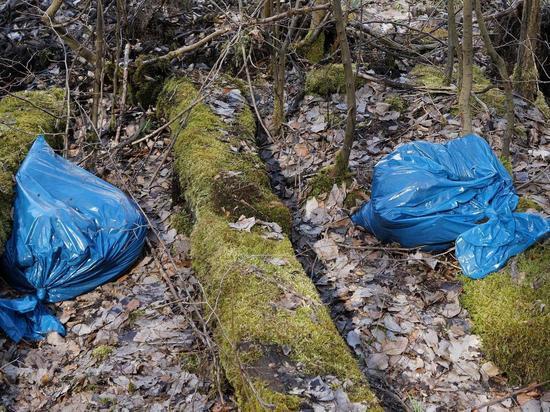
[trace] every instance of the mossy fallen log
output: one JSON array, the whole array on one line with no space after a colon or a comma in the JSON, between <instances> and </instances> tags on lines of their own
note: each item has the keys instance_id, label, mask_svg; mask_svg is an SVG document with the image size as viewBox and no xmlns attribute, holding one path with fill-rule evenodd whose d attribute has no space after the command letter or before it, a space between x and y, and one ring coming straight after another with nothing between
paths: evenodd
<instances>
[{"instance_id":1,"label":"mossy fallen log","mask_svg":"<svg viewBox=\"0 0 550 412\"><path fill-rule=\"evenodd\" d=\"M502 272L492 274L481 280L466 280L464 284L464 292L461 299L471 316L474 326L474 331L480 335L485 355L507 374L513 384L540 382L550 381L550 369L547 362L550 357L550 342L548 335L550 328L550 247L548 243L535 246L517 258L517 265L512 263Z\"/></svg>"},{"instance_id":2,"label":"mossy fallen log","mask_svg":"<svg viewBox=\"0 0 550 412\"><path fill-rule=\"evenodd\" d=\"M35 138L41 133L46 135L54 130L57 121L62 112L63 100L63 89L51 89L46 91L36 91L20 92L0 100L0 256L3 252L5 243L11 231L11 210L14 192L14 175Z\"/></svg>"},{"instance_id":3,"label":"mossy fallen log","mask_svg":"<svg viewBox=\"0 0 550 412\"><path fill-rule=\"evenodd\" d=\"M314 286L295 257L292 245L286 235L282 240L268 239L259 224L249 232L232 229L229 225L243 215L280 225L285 233L290 233L291 216L288 210L271 191L264 166L254 150L237 153L230 149L243 140L253 149L255 138L255 121L249 108L245 105L233 124L224 123L206 104L200 103L192 109L184 127L174 127L176 168L188 208L193 212L195 223L191 234L194 268L204 286L206 299L215 311L215 337L220 349L220 357L227 378L235 390L240 410L247 411L273 410L280 411L298 410L307 403L307 384L317 376L344 391L352 402L361 402L368 410L380 410L378 404L356 362L334 325ZM196 89L187 80L168 80L159 99L158 110L170 119L182 112L197 95Z\"/></svg>"}]
</instances>

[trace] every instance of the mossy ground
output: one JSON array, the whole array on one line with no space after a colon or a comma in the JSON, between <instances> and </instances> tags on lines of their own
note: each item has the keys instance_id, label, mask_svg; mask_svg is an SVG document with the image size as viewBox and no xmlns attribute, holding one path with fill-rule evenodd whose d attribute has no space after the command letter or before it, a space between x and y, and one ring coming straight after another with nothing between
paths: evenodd
<instances>
[{"instance_id":1,"label":"mossy ground","mask_svg":"<svg viewBox=\"0 0 550 412\"><path fill-rule=\"evenodd\" d=\"M526 212L530 209L533 209L539 212L542 212L543 210L542 206L537 203L528 197L520 196L517 207L516 208L516 212Z\"/></svg>"},{"instance_id":2,"label":"mossy ground","mask_svg":"<svg viewBox=\"0 0 550 412\"><path fill-rule=\"evenodd\" d=\"M319 196L320 194L329 192L335 184L339 185L345 182L347 183L351 183L351 173L346 169L337 171L335 166L329 166L318 171L316 175L309 180L308 185L310 189L309 196Z\"/></svg>"},{"instance_id":3,"label":"mossy ground","mask_svg":"<svg viewBox=\"0 0 550 412\"><path fill-rule=\"evenodd\" d=\"M408 102L402 97L397 94L391 94L385 97L384 101L385 103L390 104L391 110L402 112L408 107Z\"/></svg>"},{"instance_id":4,"label":"mossy ground","mask_svg":"<svg viewBox=\"0 0 550 412\"><path fill-rule=\"evenodd\" d=\"M513 383L525 384L550 380L550 369L547 362L550 357L550 341L548 337L550 328L550 245L547 241L546 244L535 246L517 258L517 268L512 271L512 263L503 271L492 274L481 280L465 280L462 302L469 312L474 324L474 331L480 335L485 355L504 371ZM511 272L516 273L517 280L512 279Z\"/></svg>"},{"instance_id":5,"label":"mossy ground","mask_svg":"<svg viewBox=\"0 0 550 412\"><path fill-rule=\"evenodd\" d=\"M0 256L3 252L3 248L11 230L11 210L14 193L13 189L14 183L13 177L31 145L39 134L45 134L51 144L55 144L57 139L47 135L54 131L58 119L47 112L60 116L62 112L64 91L60 89L53 89L46 91L32 91L16 93L17 95L33 103L40 108L35 107L27 102L12 96L5 97L0 102ZM48 112L38 109L43 108Z\"/></svg>"},{"instance_id":6,"label":"mossy ground","mask_svg":"<svg viewBox=\"0 0 550 412\"><path fill-rule=\"evenodd\" d=\"M220 348L220 356L226 375L236 392L240 409L244 411L266 410L262 402L274 404L276 411L298 410L303 399L297 395L290 395L278 370L285 362L295 368L302 376L332 375L351 382L348 391L354 401L363 401L377 409L377 403L349 350L336 329L314 286L295 257L292 245L287 237L280 241L264 239L257 225L250 233L237 231L228 226L242 214L278 223L288 231L290 227L290 212L271 191L267 175L258 155L251 153L235 153L230 150L230 143L218 139L223 135L232 139L235 132L240 131L238 138L254 138L255 123L248 107L241 114L237 125L226 125L202 103L194 108L185 128L173 131L177 137L175 148L176 166L187 203L193 211L196 221L191 236L194 267L204 285L207 301L216 302L217 324L215 335ZM174 116L189 104L197 94L192 84L184 80L170 80L166 84L159 100L159 110L169 117ZM284 265L272 264L272 257L284 260Z\"/></svg>"},{"instance_id":7,"label":"mossy ground","mask_svg":"<svg viewBox=\"0 0 550 412\"><path fill-rule=\"evenodd\" d=\"M99 345L92 350L92 357L98 361L99 362L101 362L107 359L112 353L114 349L112 346L106 345Z\"/></svg>"},{"instance_id":8,"label":"mossy ground","mask_svg":"<svg viewBox=\"0 0 550 412\"><path fill-rule=\"evenodd\" d=\"M504 115L505 111L505 98L504 94L500 89L496 88L491 89L483 93L479 93L491 85L490 81L485 75L480 67L473 65L473 90L477 97L486 105L490 108L494 108L499 115ZM411 74L414 75L419 83L429 88L441 88L446 87L444 79L444 68L437 66L420 64L411 69ZM482 106L476 99L472 97L471 103L474 110L478 111L482 110ZM456 81L457 72L453 71L453 79ZM456 105L452 111L457 111Z\"/></svg>"},{"instance_id":9,"label":"mossy ground","mask_svg":"<svg viewBox=\"0 0 550 412\"><path fill-rule=\"evenodd\" d=\"M307 94L315 94L326 97L334 93L345 93L345 83L344 66L341 64L330 64L309 71L306 75L305 90ZM364 79L356 77L356 87L360 87L365 83Z\"/></svg>"}]
</instances>

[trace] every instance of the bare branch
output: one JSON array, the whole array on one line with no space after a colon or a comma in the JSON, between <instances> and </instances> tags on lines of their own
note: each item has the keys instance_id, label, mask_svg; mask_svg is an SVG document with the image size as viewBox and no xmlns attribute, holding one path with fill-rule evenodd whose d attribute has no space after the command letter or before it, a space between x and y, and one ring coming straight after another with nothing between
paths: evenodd
<instances>
[{"instance_id":1,"label":"bare branch","mask_svg":"<svg viewBox=\"0 0 550 412\"><path fill-rule=\"evenodd\" d=\"M53 0L48 8L41 17L42 22L53 29L58 35L72 50L83 58L92 65L96 63L94 53L85 47L69 34L64 27L55 24L55 16L62 5L64 0Z\"/></svg>"},{"instance_id":2,"label":"bare branch","mask_svg":"<svg viewBox=\"0 0 550 412\"><path fill-rule=\"evenodd\" d=\"M190 45L184 46L169 52L167 54L149 59L144 61L142 65L147 65L161 61L169 61L175 58L179 58L188 53L195 50L217 38L222 36L232 31L237 27L251 27L257 25L265 25L299 14L306 14L311 12L330 8L330 4L321 5L296 9L291 9L283 13L277 14L268 18L256 19L237 25L228 25L221 28L206 36L200 40Z\"/></svg>"}]
</instances>

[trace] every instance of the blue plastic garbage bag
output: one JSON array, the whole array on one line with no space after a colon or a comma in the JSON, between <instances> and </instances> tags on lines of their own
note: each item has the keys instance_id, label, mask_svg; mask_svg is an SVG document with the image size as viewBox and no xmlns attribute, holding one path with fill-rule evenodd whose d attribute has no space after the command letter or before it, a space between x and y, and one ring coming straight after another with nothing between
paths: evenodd
<instances>
[{"instance_id":1,"label":"blue plastic garbage bag","mask_svg":"<svg viewBox=\"0 0 550 412\"><path fill-rule=\"evenodd\" d=\"M362 206L352 217L353 222L365 228L384 242L397 242L406 247L422 246L426 250L445 250L456 240L456 254L464 273L471 278L481 278L503 266L510 257L524 250L541 238L550 234L550 221L538 215L513 212L518 202L511 177L495 155L485 140L476 135L471 134L444 144L435 144L421 141L403 145L385 157L375 166L370 201Z\"/></svg>"},{"instance_id":2,"label":"blue plastic garbage bag","mask_svg":"<svg viewBox=\"0 0 550 412\"><path fill-rule=\"evenodd\" d=\"M11 299L0 299L0 326L13 340L18 341L23 338L35 340L43 338L48 332L55 331L64 335L65 329L56 317L49 312L45 304L71 299L121 275L140 255L145 239L147 228L146 221L134 202L117 188L55 154L41 135L35 142L16 175L16 196L14 206L13 232L7 242L0 264L3 277L14 289L24 293L22 297Z\"/></svg>"}]
</instances>

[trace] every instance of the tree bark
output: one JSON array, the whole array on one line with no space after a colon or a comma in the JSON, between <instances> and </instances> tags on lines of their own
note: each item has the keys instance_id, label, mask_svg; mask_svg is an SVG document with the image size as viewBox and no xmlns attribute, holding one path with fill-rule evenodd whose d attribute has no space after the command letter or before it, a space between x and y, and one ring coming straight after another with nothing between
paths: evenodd
<instances>
[{"instance_id":1,"label":"tree bark","mask_svg":"<svg viewBox=\"0 0 550 412\"><path fill-rule=\"evenodd\" d=\"M541 15L541 5L540 0L525 0L523 5L520 38L517 59L513 77L515 91L526 99L532 101L536 100L538 89L538 72L536 62L537 39L540 31Z\"/></svg>"},{"instance_id":2,"label":"tree bark","mask_svg":"<svg viewBox=\"0 0 550 412\"><path fill-rule=\"evenodd\" d=\"M336 24L336 29L340 44L340 48L345 77L346 91L347 116L344 141L342 147L337 154L334 173L340 175L347 173L348 169L350 155L354 139L356 114L355 83L355 79L353 71L351 54L348 42L341 4L341 0L333 0L333 11Z\"/></svg>"},{"instance_id":3,"label":"tree bark","mask_svg":"<svg viewBox=\"0 0 550 412\"><path fill-rule=\"evenodd\" d=\"M462 127L462 133L467 134L472 133L472 120L470 100L472 90L473 70L473 56L472 23L472 0L464 0L463 5L463 34L462 57L462 79L459 100L459 108L461 113Z\"/></svg>"},{"instance_id":4,"label":"tree bark","mask_svg":"<svg viewBox=\"0 0 550 412\"><path fill-rule=\"evenodd\" d=\"M274 81L274 104L273 127L273 135L280 135L282 126L285 120L284 102L285 90L285 79L286 57L287 51L293 36L298 20L298 15L294 15L291 20L289 28L285 36L284 41L281 39L281 45L276 51L274 58ZM296 0L295 10L299 9L301 4L301 0Z\"/></svg>"},{"instance_id":5,"label":"tree bark","mask_svg":"<svg viewBox=\"0 0 550 412\"><path fill-rule=\"evenodd\" d=\"M454 64L454 59L456 53L459 63L458 67L459 69L459 78L460 80L461 68L461 52L460 48L458 44L458 38L456 24L455 9L454 0L448 0L447 4L448 20L448 46L446 67L445 74L445 84L450 85L452 80L452 76Z\"/></svg>"},{"instance_id":6,"label":"tree bark","mask_svg":"<svg viewBox=\"0 0 550 412\"><path fill-rule=\"evenodd\" d=\"M96 130L98 126L98 120L99 106L102 92L103 76L103 65L104 43L104 25L103 0L97 0L96 34L95 49L95 65L93 91L93 99L91 113L91 120Z\"/></svg>"},{"instance_id":7,"label":"tree bark","mask_svg":"<svg viewBox=\"0 0 550 412\"><path fill-rule=\"evenodd\" d=\"M475 9L477 20L481 35L484 41L487 51L498 70L502 81L506 99L506 116L507 124L502 141L502 155L509 160L510 157L510 144L513 133L515 116L514 111L513 94L512 83L510 78L505 60L497 52L492 42L482 13L480 0L475 0Z\"/></svg>"},{"instance_id":8,"label":"tree bark","mask_svg":"<svg viewBox=\"0 0 550 412\"><path fill-rule=\"evenodd\" d=\"M284 121L284 95L285 75L286 57L284 48L281 39L281 31L278 25L274 25L273 36L272 61L274 80L274 108L272 122L272 134L276 136L280 135L283 121ZM280 4L278 0L274 0L274 11L276 15L280 12Z\"/></svg>"}]
</instances>

